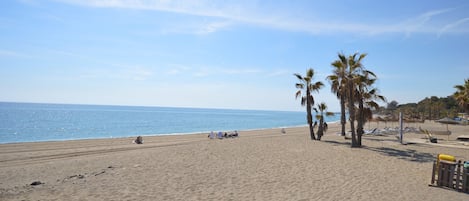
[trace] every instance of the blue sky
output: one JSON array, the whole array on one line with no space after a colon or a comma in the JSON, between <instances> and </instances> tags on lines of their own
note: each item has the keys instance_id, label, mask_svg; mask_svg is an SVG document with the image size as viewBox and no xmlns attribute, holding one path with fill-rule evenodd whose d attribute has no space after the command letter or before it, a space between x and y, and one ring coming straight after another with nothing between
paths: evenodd
<instances>
[{"instance_id":1,"label":"blue sky","mask_svg":"<svg viewBox=\"0 0 469 201\"><path fill-rule=\"evenodd\" d=\"M330 111L339 111L338 101L330 91L330 85L325 79L331 72L330 64L337 58L337 53L352 54L356 52L369 53L364 62L366 68L376 73L379 79L376 86L389 101L395 100L401 103L416 102L428 96L446 97L454 92L454 85L463 83L469 75L469 0L440 1L377 1L367 0L345 1L281 0L273 1L237 0L220 1L212 0L48 0L0 0L0 101L97 104L220 108L284 110L304 110L294 96L296 79L292 73L304 73L308 67L316 70L316 80L327 84L315 97L317 102L327 102Z\"/></svg>"}]
</instances>

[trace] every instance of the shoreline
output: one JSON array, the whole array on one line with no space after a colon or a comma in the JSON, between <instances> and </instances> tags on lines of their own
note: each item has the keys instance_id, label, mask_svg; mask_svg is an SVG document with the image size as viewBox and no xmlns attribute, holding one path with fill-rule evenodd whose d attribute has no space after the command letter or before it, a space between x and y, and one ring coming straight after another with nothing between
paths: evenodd
<instances>
[{"instance_id":1,"label":"shoreline","mask_svg":"<svg viewBox=\"0 0 469 201\"><path fill-rule=\"evenodd\" d=\"M0 144L12 143L57 141L87 139L95 139L125 137L129 137L141 135L145 136L162 135L183 135L208 132L218 130L247 130L268 129L278 127L300 126L305 124L305 119L302 112L259 110L191 108L157 107L123 106L59 104L13 103L0 103L0 114L13 114L1 122L0 126L4 128L0 133Z\"/></svg>"},{"instance_id":2,"label":"shoreline","mask_svg":"<svg viewBox=\"0 0 469 201\"><path fill-rule=\"evenodd\" d=\"M14 142L0 143L0 145L24 144L39 143L49 143L72 142L102 140L114 140L133 139L139 136L149 138L153 138L171 136L183 137L184 136L203 135L207 135L212 131L196 131L198 132L176 133L154 134L137 135L118 137L87 138L55 140L34 141ZM430 128L427 130L438 130L440 131L445 130L446 124L440 124L434 121L428 121L425 123L417 123L413 122L409 123L404 123L404 127L409 127L416 128L421 126L425 126L422 128ZM241 133L246 133L268 131L284 129L295 129L299 128L307 130L308 126L306 123L305 125L287 126L276 127L270 128L258 128L252 129L236 130ZM391 125L388 125L382 122L367 122L364 127L365 130L371 130L375 128L379 130L389 128L394 128L393 125L398 123L394 122L387 123ZM340 131L340 120L338 121L326 122L329 128L333 127L327 131L324 135L339 135ZM463 135L465 134L466 130L469 131L469 128L464 125L451 125L452 127L461 128L456 130L456 132L448 136L448 139L451 138L451 141L455 141L458 134ZM404 136L404 140L410 138L415 140L415 138L425 138L425 134L419 134L411 132L406 132ZM447 142L445 135L433 135L444 143ZM233 130L223 130L222 132L235 131ZM349 130L348 123L347 121L346 130ZM387 135L392 136L392 133ZM364 136L370 136L365 134L364 134ZM469 143L467 143L468 148L469 147Z\"/></svg>"},{"instance_id":3,"label":"shoreline","mask_svg":"<svg viewBox=\"0 0 469 201\"><path fill-rule=\"evenodd\" d=\"M56 140L46 140L32 141L10 142L6 142L4 143L0 142L0 145L9 144L33 143L55 142L73 141L90 140L97 140L110 139L131 138L136 138L137 136L148 137L169 136L182 136L191 135L204 134L208 134L212 131L198 131L196 132L172 133L156 134L140 134L128 136L116 137L101 137L83 138ZM285 128L295 128L306 127L309 125L297 125L295 126L285 126L269 128L258 128L241 130L237 130L238 132L255 131L269 130ZM227 131L223 131L221 132L233 131L235 130L228 130ZM330 122L332 123L330 124L334 123L336 122Z\"/></svg>"}]
</instances>

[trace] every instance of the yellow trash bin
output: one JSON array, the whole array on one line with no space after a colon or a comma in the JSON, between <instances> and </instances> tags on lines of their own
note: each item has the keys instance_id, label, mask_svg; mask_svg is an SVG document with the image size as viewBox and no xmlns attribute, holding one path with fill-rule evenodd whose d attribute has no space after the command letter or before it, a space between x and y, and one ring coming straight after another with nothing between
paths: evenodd
<instances>
[{"instance_id":1,"label":"yellow trash bin","mask_svg":"<svg viewBox=\"0 0 469 201\"><path fill-rule=\"evenodd\" d=\"M444 154L438 154L438 158L437 161L440 162L438 161L442 160L453 162L456 162L456 160L455 156Z\"/></svg>"}]
</instances>

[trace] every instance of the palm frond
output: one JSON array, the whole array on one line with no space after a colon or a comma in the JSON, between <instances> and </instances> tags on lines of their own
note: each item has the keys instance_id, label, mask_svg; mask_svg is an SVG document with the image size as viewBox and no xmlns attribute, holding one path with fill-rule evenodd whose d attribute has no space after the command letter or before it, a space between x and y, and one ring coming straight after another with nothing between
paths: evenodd
<instances>
[{"instance_id":1,"label":"palm frond","mask_svg":"<svg viewBox=\"0 0 469 201\"><path fill-rule=\"evenodd\" d=\"M377 102L372 101L368 101L367 103L366 101L366 105L367 105L372 108L377 109L379 109L379 104L375 103Z\"/></svg>"},{"instance_id":2,"label":"palm frond","mask_svg":"<svg viewBox=\"0 0 469 201\"><path fill-rule=\"evenodd\" d=\"M338 81L338 76L334 74L332 75L330 75L326 77L327 80L332 81Z\"/></svg>"},{"instance_id":3,"label":"palm frond","mask_svg":"<svg viewBox=\"0 0 469 201\"><path fill-rule=\"evenodd\" d=\"M367 53L362 53L364 54L360 54L358 61L360 61L366 57L367 55ZM358 54L357 52L356 54Z\"/></svg>"},{"instance_id":4,"label":"palm frond","mask_svg":"<svg viewBox=\"0 0 469 201\"><path fill-rule=\"evenodd\" d=\"M321 82L319 81L315 83L311 86L311 90L313 91L317 91L323 87L325 85Z\"/></svg>"},{"instance_id":5,"label":"palm frond","mask_svg":"<svg viewBox=\"0 0 469 201\"><path fill-rule=\"evenodd\" d=\"M301 90L298 90L295 95L295 98L298 99L298 97L301 97Z\"/></svg>"},{"instance_id":6,"label":"palm frond","mask_svg":"<svg viewBox=\"0 0 469 201\"><path fill-rule=\"evenodd\" d=\"M303 78L300 74L296 74L295 72L294 76L296 76L299 80L303 80Z\"/></svg>"},{"instance_id":7,"label":"palm frond","mask_svg":"<svg viewBox=\"0 0 469 201\"><path fill-rule=\"evenodd\" d=\"M387 101L385 97L381 95L377 95L376 97L379 101L380 100L384 102L388 102Z\"/></svg>"},{"instance_id":8,"label":"palm frond","mask_svg":"<svg viewBox=\"0 0 469 201\"><path fill-rule=\"evenodd\" d=\"M455 85L454 88L455 88L459 91L464 91L465 90L465 86L461 85Z\"/></svg>"},{"instance_id":9,"label":"palm frond","mask_svg":"<svg viewBox=\"0 0 469 201\"><path fill-rule=\"evenodd\" d=\"M306 77L311 78L314 76L314 71L311 67L310 69L308 69L306 73Z\"/></svg>"},{"instance_id":10,"label":"palm frond","mask_svg":"<svg viewBox=\"0 0 469 201\"><path fill-rule=\"evenodd\" d=\"M303 89L304 88L304 84L302 83L296 83L296 85L295 85L297 89Z\"/></svg>"}]
</instances>

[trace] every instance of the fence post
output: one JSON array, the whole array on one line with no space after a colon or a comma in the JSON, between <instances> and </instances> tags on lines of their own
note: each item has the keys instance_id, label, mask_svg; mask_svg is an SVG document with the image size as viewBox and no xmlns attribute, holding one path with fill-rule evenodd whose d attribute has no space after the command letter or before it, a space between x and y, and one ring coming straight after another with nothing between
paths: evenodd
<instances>
[{"instance_id":1,"label":"fence post","mask_svg":"<svg viewBox=\"0 0 469 201\"><path fill-rule=\"evenodd\" d=\"M432 173L431 184L434 185L435 183L435 177L437 173L436 170L436 161L434 161L433 164Z\"/></svg>"},{"instance_id":2,"label":"fence post","mask_svg":"<svg viewBox=\"0 0 469 201\"><path fill-rule=\"evenodd\" d=\"M456 172L454 176L455 178L454 177L455 185L455 189L458 190L460 189L461 175L461 169L462 163L461 165L461 160L459 160L457 164Z\"/></svg>"},{"instance_id":3,"label":"fence post","mask_svg":"<svg viewBox=\"0 0 469 201\"><path fill-rule=\"evenodd\" d=\"M469 168L463 168L463 174L462 183L463 181L462 187L462 191L468 193L469 193Z\"/></svg>"}]
</instances>

